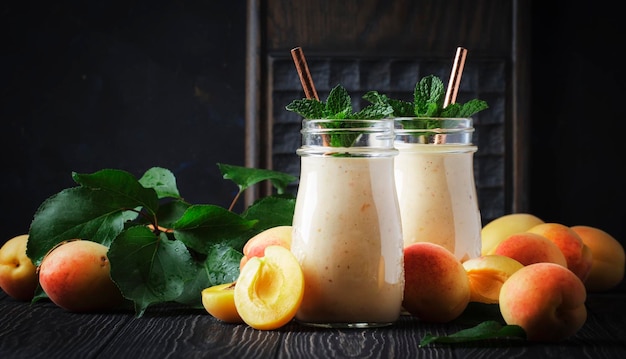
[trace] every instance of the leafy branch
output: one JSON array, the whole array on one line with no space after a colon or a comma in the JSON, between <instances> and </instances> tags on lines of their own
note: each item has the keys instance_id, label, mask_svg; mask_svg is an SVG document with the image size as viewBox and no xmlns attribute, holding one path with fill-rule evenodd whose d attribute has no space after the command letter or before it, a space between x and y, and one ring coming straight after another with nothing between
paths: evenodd
<instances>
[{"instance_id":1,"label":"leafy branch","mask_svg":"<svg viewBox=\"0 0 626 359\"><path fill-rule=\"evenodd\" d=\"M72 177L78 186L65 189L45 200L35 213L29 232L27 255L38 266L46 254L61 242L73 239L87 239L109 246L108 256L111 264L111 276L125 297L133 304L138 317L142 316L150 305L166 302L175 302L201 308L201 290L210 286L233 281L237 278L243 246L250 237L268 228L280 225L291 225L296 198L284 193L287 185L297 179L293 176L275 171L217 164L224 178L232 180L240 188L228 210L215 205L187 203L179 193L174 175L167 169L156 167L150 169L139 179L122 170L106 169L90 174L73 173ZM234 213L232 209L241 193L251 186L268 179L279 193L260 199L251 205L241 214ZM33 302L47 296L39 287Z\"/></svg>"}]
</instances>

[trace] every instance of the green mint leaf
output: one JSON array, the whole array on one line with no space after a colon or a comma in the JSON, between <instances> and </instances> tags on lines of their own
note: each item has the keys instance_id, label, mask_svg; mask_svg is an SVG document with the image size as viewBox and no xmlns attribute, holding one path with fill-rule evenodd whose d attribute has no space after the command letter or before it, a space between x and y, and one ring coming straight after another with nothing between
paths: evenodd
<instances>
[{"instance_id":1,"label":"green mint leaf","mask_svg":"<svg viewBox=\"0 0 626 359\"><path fill-rule=\"evenodd\" d=\"M124 297L133 301L137 318L141 317L149 306L157 303L173 301L182 295L184 288L184 283L196 275L197 269L192 257L187 248L182 242L169 240L164 232L157 236L145 226L134 226L122 232L111 245L108 252L108 257L111 264L111 277L120 289Z\"/></svg>"},{"instance_id":2,"label":"green mint leaf","mask_svg":"<svg viewBox=\"0 0 626 359\"><path fill-rule=\"evenodd\" d=\"M385 105L390 107L392 112L390 113L386 113L385 116L393 115L396 117L411 117L415 116L415 112L413 103L401 100L392 99L385 95L381 94L376 91L368 91L362 98L366 100L375 105Z\"/></svg>"},{"instance_id":3,"label":"green mint leaf","mask_svg":"<svg viewBox=\"0 0 626 359\"><path fill-rule=\"evenodd\" d=\"M184 243L185 245L199 253L206 254L214 244L222 243L237 248L243 247L243 243L241 243L241 235L246 233L255 226L257 220L248 220L235 213L218 206L212 205L193 205L187 209L183 215L173 226L175 238Z\"/></svg>"},{"instance_id":4,"label":"green mint leaf","mask_svg":"<svg viewBox=\"0 0 626 359\"><path fill-rule=\"evenodd\" d=\"M298 99L293 101L285 107L289 111L295 112L304 118L311 119L317 119L325 117L326 105L318 100L312 99Z\"/></svg>"},{"instance_id":5,"label":"green mint leaf","mask_svg":"<svg viewBox=\"0 0 626 359\"><path fill-rule=\"evenodd\" d=\"M181 198L178 190L175 177L172 172L167 169L158 167L153 167L144 173L144 175L139 179L139 183L144 187L149 188L153 188L156 192L159 199L171 197L179 199Z\"/></svg>"},{"instance_id":6,"label":"green mint leaf","mask_svg":"<svg viewBox=\"0 0 626 359\"><path fill-rule=\"evenodd\" d=\"M499 338L516 339L525 339L526 335L524 331L520 326L514 325L502 325L496 321L485 321L471 328L461 330L453 334L446 336L434 336L429 333L425 335L420 343L420 347L428 345L432 343L444 343L449 344L464 343L474 341Z\"/></svg>"},{"instance_id":7,"label":"green mint leaf","mask_svg":"<svg viewBox=\"0 0 626 359\"><path fill-rule=\"evenodd\" d=\"M441 111L441 117L446 118L452 118L463 117L458 115L460 115L461 108L462 106L458 103L454 103L449 105Z\"/></svg>"},{"instance_id":8,"label":"green mint leaf","mask_svg":"<svg viewBox=\"0 0 626 359\"><path fill-rule=\"evenodd\" d=\"M361 126L348 121L336 120L338 121L331 121L325 124L326 128L330 128L335 129L329 136L329 143L330 147L351 147L359 136L360 134L353 131L341 131L341 129L348 129L357 126Z\"/></svg>"},{"instance_id":9,"label":"green mint leaf","mask_svg":"<svg viewBox=\"0 0 626 359\"><path fill-rule=\"evenodd\" d=\"M239 188L242 191L255 184L268 179L276 189L279 194L283 194L289 184L297 180L297 177L284 173L276 171L264 169L256 169L218 163L218 166L222 174L224 179L232 180Z\"/></svg>"},{"instance_id":10,"label":"green mint leaf","mask_svg":"<svg viewBox=\"0 0 626 359\"><path fill-rule=\"evenodd\" d=\"M393 110L393 115L396 117L415 117L415 111L413 103L406 101L394 99L389 99L389 103Z\"/></svg>"},{"instance_id":11,"label":"green mint leaf","mask_svg":"<svg viewBox=\"0 0 626 359\"><path fill-rule=\"evenodd\" d=\"M106 189L93 189L86 187L77 187L66 189L47 199L39 206L30 225L27 253L35 265L39 265L46 253L58 244L64 241L74 239L88 239L108 246L123 229L125 222L132 220L137 217L138 212L132 209L151 202L150 193L156 198L156 194L153 190L146 192L144 187L131 186L126 192L110 191Z\"/></svg>"},{"instance_id":12,"label":"green mint leaf","mask_svg":"<svg viewBox=\"0 0 626 359\"><path fill-rule=\"evenodd\" d=\"M386 95L382 94L381 94L377 91L368 91L362 98L373 104L378 104L385 105L389 104L389 99Z\"/></svg>"},{"instance_id":13,"label":"green mint leaf","mask_svg":"<svg viewBox=\"0 0 626 359\"><path fill-rule=\"evenodd\" d=\"M393 110L392 117L439 117L452 118L469 117L480 111L488 108L487 103L481 100L475 99L463 104L453 103L443 109L443 104L445 93L444 84L439 78L433 75L429 75L419 80L416 84L413 95L413 102L409 102L390 98L375 91L369 91L363 98L373 104L388 104Z\"/></svg>"},{"instance_id":14,"label":"green mint leaf","mask_svg":"<svg viewBox=\"0 0 626 359\"><path fill-rule=\"evenodd\" d=\"M425 117L439 117L440 115L440 108L439 104L435 103L428 103L425 110L427 112L423 113L424 118Z\"/></svg>"},{"instance_id":15,"label":"green mint leaf","mask_svg":"<svg viewBox=\"0 0 626 359\"><path fill-rule=\"evenodd\" d=\"M432 74L421 79L416 85L414 92L414 101L415 115L420 116L432 117L437 115L437 111L442 108L445 94L445 90L443 82L437 77Z\"/></svg>"},{"instance_id":16,"label":"green mint leaf","mask_svg":"<svg viewBox=\"0 0 626 359\"><path fill-rule=\"evenodd\" d=\"M325 113L327 118L334 119L344 119L348 117L352 114L352 109L351 98L347 90L341 85L337 85L331 90L327 99L326 105L326 109Z\"/></svg>"},{"instance_id":17,"label":"green mint leaf","mask_svg":"<svg viewBox=\"0 0 626 359\"><path fill-rule=\"evenodd\" d=\"M463 105L459 113L459 117L469 117L473 115L478 112L488 108L488 106L486 102L482 100L474 99L473 99L463 104Z\"/></svg>"},{"instance_id":18,"label":"green mint leaf","mask_svg":"<svg viewBox=\"0 0 626 359\"><path fill-rule=\"evenodd\" d=\"M372 104L367 106L360 111L352 115L351 118L356 119L381 119L389 116L393 113L393 109L390 105L386 104Z\"/></svg>"}]
</instances>

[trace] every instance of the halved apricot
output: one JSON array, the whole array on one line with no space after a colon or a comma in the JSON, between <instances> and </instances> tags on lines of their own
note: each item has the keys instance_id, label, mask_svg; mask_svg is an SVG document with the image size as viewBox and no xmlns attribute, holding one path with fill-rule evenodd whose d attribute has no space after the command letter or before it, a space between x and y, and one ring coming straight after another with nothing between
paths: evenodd
<instances>
[{"instance_id":1,"label":"halved apricot","mask_svg":"<svg viewBox=\"0 0 626 359\"><path fill-rule=\"evenodd\" d=\"M234 291L235 283L233 282L208 287L201 292L202 299L202 303L207 312L217 319L230 323L244 323L236 308L234 301Z\"/></svg>"},{"instance_id":2,"label":"halved apricot","mask_svg":"<svg viewBox=\"0 0 626 359\"><path fill-rule=\"evenodd\" d=\"M251 257L244 266L235 285L234 298L236 308L243 321L253 328L261 330L270 330L282 327L293 319L302 301L304 290L304 276L299 263L290 250L278 245L271 245L265 248L264 257Z\"/></svg>"},{"instance_id":3,"label":"halved apricot","mask_svg":"<svg viewBox=\"0 0 626 359\"><path fill-rule=\"evenodd\" d=\"M516 260L509 257L498 255L486 255L466 260L463 264L468 276L470 284L470 301L489 304L493 304L498 303L500 290L503 284L511 275L524 266Z\"/></svg>"}]
</instances>

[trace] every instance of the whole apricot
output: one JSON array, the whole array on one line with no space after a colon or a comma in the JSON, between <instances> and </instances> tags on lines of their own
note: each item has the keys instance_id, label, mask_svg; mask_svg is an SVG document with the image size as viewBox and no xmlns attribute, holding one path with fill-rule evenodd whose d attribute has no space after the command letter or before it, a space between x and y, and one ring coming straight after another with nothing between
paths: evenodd
<instances>
[{"instance_id":1,"label":"whole apricot","mask_svg":"<svg viewBox=\"0 0 626 359\"><path fill-rule=\"evenodd\" d=\"M514 213L499 217L486 224L481 230L482 247L481 252L483 255L494 254L493 252L499 243L514 233L524 232L528 229L538 224L544 223L544 221L537 216L527 213Z\"/></svg>"},{"instance_id":2,"label":"whole apricot","mask_svg":"<svg viewBox=\"0 0 626 359\"><path fill-rule=\"evenodd\" d=\"M266 247L272 245L280 245L290 250L292 238L292 226L277 226L265 230L250 238L243 247L243 256L240 262L240 271L247 261L252 257L264 257L264 252Z\"/></svg>"},{"instance_id":3,"label":"whole apricot","mask_svg":"<svg viewBox=\"0 0 626 359\"><path fill-rule=\"evenodd\" d=\"M85 240L74 240L62 244L55 248L44 257L39 268L39 279L41 287L53 303L69 311L78 312L84 312L110 309L122 303L123 297L119 289L112 280L110 274L110 263L107 256L108 247L96 242Z\"/></svg>"},{"instance_id":4,"label":"whole apricot","mask_svg":"<svg viewBox=\"0 0 626 359\"><path fill-rule=\"evenodd\" d=\"M541 223L527 230L527 232L539 234L547 238L553 242L558 246L565 257L567 264L567 268L573 272L583 281L585 281L590 271L592 263L592 254L590 250L584 243L582 239L576 232L566 225L558 223Z\"/></svg>"},{"instance_id":5,"label":"whole apricot","mask_svg":"<svg viewBox=\"0 0 626 359\"><path fill-rule=\"evenodd\" d=\"M31 260L26 254L27 241L29 236L26 234L11 238L0 247L0 288L14 299L22 301L28 301L32 299L37 285L37 278L36 267Z\"/></svg>"},{"instance_id":6,"label":"whole apricot","mask_svg":"<svg viewBox=\"0 0 626 359\"><path fill-rule=\"evenodd\" d=\"M539 234L528 232L523 232L510 235L507 239L499 243L495 249L494 254L510 257L516 260L525 266L530 264L542 262L552 262L567 267L567 262L565 257L560 248L554 242Z\"/></svg>"},{"instance_id":7,"label":"whole apricot","mask_svg":"<svg viewBox=\"0 0 626 359\"><path fill-rule=\"evenodd\" d=\"M575 334L584 324L587 318L587 311L585 306L586 296L586 290L580 278L570 270L560 265L553 263L544 262L528 265L518 270L502 285L499 298L499 307L504 320L508 325L519 325L525 330L527 339L531 341L552 342L563 340Z\"/></svg>"},{"instance_id":8,"label":"whole apricot","mask_svg":"<svg viewBox=\"0 0 626 359\"><path fill-rule=\"evenodd\" d=\"M584 283L588 291L603 291L611 289L618 285L623 280L625 269L625 254L624 247L612 236L608 233L598 228L589 226L577 225L570 228L579 235L592 254L592 260L591 269Z\"/></svg>"},{"instance_id":9,"label":"whole apricot","mask_svg":"<svg viewBox=\"0 0 626 359\"><path fill-rule=\"evenodd\" d=\"M454 254L441 245L428 242L417 242L404 248L405 287L402 305L409 313L425 321L443 323L448 322L456 318L465 310L470 300L470 283L464 267Z\"/></svg>"}]
</instances>

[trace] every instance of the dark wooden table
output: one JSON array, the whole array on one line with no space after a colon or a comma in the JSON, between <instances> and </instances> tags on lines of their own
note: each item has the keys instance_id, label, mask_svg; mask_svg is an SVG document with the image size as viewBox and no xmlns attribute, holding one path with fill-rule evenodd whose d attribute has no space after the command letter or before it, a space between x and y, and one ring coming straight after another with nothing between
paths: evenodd
<instances>
[{"instance_id":1,"label":"dark wooden table","mask_svg":"<svg viewBox=\"0 0 626 359\"><path fill-rule=\"evenodd\" d=\"M351 329L343 330L310 328L293 322L279 330L259 331L244 325L223 324L204 311L171 305L150 307L142 318L136 318L133 312L122 311L109 313L81 314L67 312L46 301L33 304L15 301L0 290L0 359L23 358L81 358L283 358L505 358L509 357L558 358L622 358L626 353L626 293L589 294L587 305L589 313L586 324L574 337L558 343L546 344L533 343L519 339L501 339L452 345L433 344L420 348L419 343L425 334L448 335L473 324L477 308L473 308L472 315L464 315L450 324L428 324L404 315L394 326L375 329Z\"/></svg>"}]
</instances>

